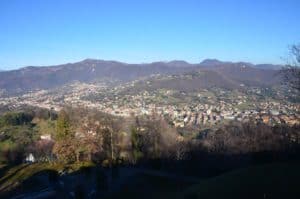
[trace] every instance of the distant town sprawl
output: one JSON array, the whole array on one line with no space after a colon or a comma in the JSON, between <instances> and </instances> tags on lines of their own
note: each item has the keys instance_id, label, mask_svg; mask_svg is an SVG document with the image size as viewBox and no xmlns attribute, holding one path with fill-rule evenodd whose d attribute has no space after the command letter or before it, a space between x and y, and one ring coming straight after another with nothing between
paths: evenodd
<instances>
[{"instance_id":1,"label":"distant town sprawl","mask_svg":"<svg viewBox=\"0 0 300 199\"><path fill-rule=\"evenodd\" d=\"M14 109L24 105L35 106L50 109L59 110L65 106L80 106L94 109L114 115L125 117L136 115L149 115L154 113L167 118L177 127L195 126L202 127L207 127L224 122L232 120L243 121L260 121L270 125L274 125L282 123L292 125L300 123L300 104L292 100L298 97L289 90L277 88L270 88L254 87L244 88L244 85L240 85L241 89L229 90L215 87L210 89L200 89L190 92L172 89L151 89L152 81L143 81L144 87L139 87L141 81L134 81L132 82L112 87L102 83L86 84L88 83L73 83L57 89L32 91L22 95L12 96L0 95L0 105L9 109Z\"/></svg>"}]
</instances>

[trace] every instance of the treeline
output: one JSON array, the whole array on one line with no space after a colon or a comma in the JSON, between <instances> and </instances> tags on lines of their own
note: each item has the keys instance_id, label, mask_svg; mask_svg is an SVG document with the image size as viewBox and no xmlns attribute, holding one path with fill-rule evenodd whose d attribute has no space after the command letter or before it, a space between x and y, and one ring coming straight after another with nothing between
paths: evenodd
<instances>
[{"instance_id":1,"label":"treeline","mask_svg":"<svg viewBox=\"0 0 300 199\"><path fill-rule=\"evenodd\" d=\"M140 160L145 159L152 159L166 157L172 153L170 146L176 144L176 130L168 125L163 119L155 116L144 118L133 117L125 119L98 112L85 109L63 109L58 115L55 139L55 143L53 151L58 161L70 162L79 161L93 161L106 164L111 164L117 162L136 163Z\"/></svg>"},{"instance_id":2,"label":"treeline","mask_svg":"<svg viewBox=\"0 0 300 199\"><path fill-rule=\"evenodd\" d=\"M40 131L44 131L40 128L42 123L36 121L50 121L52 116L54 122L55 117L56 113L50 110L30 107L24 111L13 111L2 113L0 116L0 163L8 163L17 164L22 162L30 147L32 147L40 138Z\"/></svg>"},{"instance_id":3,"label":"treeline","mask_svg":"<svg viewBox=\"0 0 300 199\"><path fill-rule=\"evenodd\" d=\"M33 114L29 113L25 113L23 112L17 113L11 112L6 114L0 118L0 125L3 126L9 126L24 125L28 124L32 121L33 117Z\"/></svg>"},{"instance_id":4,"label":"treeline","mask_svg":"<svg viewBox=\"0 0 300 199\"><path fill-rule=\"evenodd\" d=\"M248 123L232 122L204 135L200 132L193 136L186 136L178 133L178 130L163 118L155 114L149 116L137 117L133 116L126 118L117 117L97 111L83 108L73 108L67 107L58 113L44 109L22 112L10 112L0 116L0 141L1 161L8 163L18 163L23 161L25 156L32 152L36 161L57 161L67 163L83 161L92 161L105 166L109 166L121 164L150 166L154 165L159 168L184 170L193 171L203 168L215 168L230 166L227 168L243 165L252 164L256 161L266 160L297 159L299 154L300 132L300 127L283 125L275 126L268 126L262 123L246 122ZM42 135L48 137L42 139Z\"/></svg>"},{"instance_id":5,"label":"treeline","mask_svg":"<svg viewBox=\"0 0 300 199\"><path fill-rule=\"evenodd\" d=\"M202 143L210 152L228 154L242 154L259 152L272 151L289 151L298 147L300 143L300 125L289 126L285 124L273 126L270 126L262 122L258 123L253 121L251 121L244 123L235 121L221 127L213 133L209 134L206 138L202 140Z\"/></svg>"}]
</instances>

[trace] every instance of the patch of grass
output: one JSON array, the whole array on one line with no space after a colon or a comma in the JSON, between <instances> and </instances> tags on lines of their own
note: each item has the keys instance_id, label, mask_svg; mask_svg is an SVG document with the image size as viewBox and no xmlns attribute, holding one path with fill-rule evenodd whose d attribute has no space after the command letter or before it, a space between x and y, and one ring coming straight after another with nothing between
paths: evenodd
<instances>
[{"instance_id":1,"label":"patch of grass","mask_svg":"<svg viewBox=\"0 0 300 199\"><path fill-rule=\"evenodd\" d=\"M238 105L237 105L234 107L242 111L249 110L255 108L253 105L253 103L249 102L246 102L242 103Z\"/></svg>"},{"instance_id":2,"label":"patch of grass","mask_svg":"<svg viewBox=\"0 0 300 199\"><path fill-rule=\"evenodd\" d=\"M248 168L239 170L224 174L220 176L205 180L203 182L188 189L177 198L185 199L192 198L190 199L223 198L231 198L229 199L238 198L300 198L299 180L300 176L299 164L281 164L273 164Z\"/></svg>"},{"instance_id":3,"label":"patch of grass","mask_svg":"<svg viewBox=\"0 0 300 199\"><path fill-rule=\"evenodd\" d=\"M8 150L11 149L11 150L16 148L17 146L13 141L9 140L5 140L5 141L0 142L0 151Z\"/></svg>"}]
</instances>

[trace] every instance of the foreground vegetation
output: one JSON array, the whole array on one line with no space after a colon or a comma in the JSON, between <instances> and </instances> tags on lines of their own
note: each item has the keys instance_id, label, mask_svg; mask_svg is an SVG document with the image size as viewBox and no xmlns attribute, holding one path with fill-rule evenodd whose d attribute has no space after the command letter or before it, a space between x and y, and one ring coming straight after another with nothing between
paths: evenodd
<instances>
[{"instance_id":1,"label":"foreground vegetation","mask_svg":"<svg viewBox=\"0 0 300 199\"><path fill-rule=\"evenodd\" d=\"M101 197L116 198L139 198L141 194L148 193L144 198L168 198L172 197L193 198L218 198L222 196L230 197L232 191L239 199L245 192L254 193L253 197L257 198L269 196L273 199L274 190L295 194L296 180L299 176L296 164L300 159L300 127L287 125L269 126L262 123L249 121L245 123L236 121L221 125L217 129L200 132L176 128L165 118L159 117L155 114L142 117L119 118L89 109L68 107L57 113L52 110L36 109L17 112L8 112L0 116L0 194L7 198L25 193L28 198L41 194L50 198L70 198L74 197L83 198L97 198Z\"/></svg>"},{"instance_id":2,"label":"foreground vegetation","mask_svg":"<svg viewBox=\"0 0 300 199\"><path fill-rule=\"evenodd\" d=\"M67 108L58 113L50 110L39 109L23 112L9 112L0 116L0 163L11 164L22 163L29 154L33 155L36 162L51 162L56 161L70 163L85 161L92 161L98 163L111 164L115 162L130 164L135 164L155 159L178 161L187 160L193 158L195 152L199 154L207 153L215 155L239 155L263 152L289 153L297 151L300 141L300 125L289 126L285 124L270 126L256 121L242 122L235 121L217 126L213 129L208 129L200 132L194 129L177 128L164 118L154 114L149 116L124 118L116 117L93 110L81 108Z\"/></svg>"}]
</instances>

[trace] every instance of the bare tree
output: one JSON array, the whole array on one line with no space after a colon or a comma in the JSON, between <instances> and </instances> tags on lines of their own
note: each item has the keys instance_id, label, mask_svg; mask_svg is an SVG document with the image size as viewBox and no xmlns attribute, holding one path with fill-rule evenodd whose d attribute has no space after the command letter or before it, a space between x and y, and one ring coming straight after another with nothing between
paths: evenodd
<instances>
[{"instance_id":1,"label":"bare tree","mask_svg":"<svg viewBox=\"0 0 300 199\"><path fill-rule=\"evenodd\" d=\"M104 150L105 150L110 153L108 154L107 154L111 161L113 161L119 158L120 154L119 140L122 128L123 122L121 118L111 116L107 115L108 116L105 116L103 121L102 122L103 127L102 128L102 133L104 138L103 140Z\"/></svg>"},{"instance_id":2,"label":"bare tree","mask_svg":"<svg viewBox=\"0 0 300 199\"><path fill-rule=\"evenodd\" d=\"M77 140L77 146L78 144L77 151L77 161L79 161L79 156L81 151L82 152L87 155L88 161L92 161L92 157L93 155L101 152L102 150L102 138L103 140L101 133L100 125L96 120L95 122L92 118L88 118L90 119L83 125L82 126L80 130L82 134Z\"/></svg>"},{"instance_id":3,"label":"bare tree","mask_svg":"<svg viewBox=\"0 0 300 199\"><path fill-rule=\"evenodd\" d=\"M284 68L281 69L281 74L283 74L283 78L284 82L283 83L294 89L295 89L298 91L300 91L300 44L296 44L291 46L289 51L290 53L290 55L288 59L287 64Z\"/></svg>"},{"instance_id":4,"label":"bare tree","mask_svg":"<svg viewBox=\"0 0 300 199\"><path fill-rule=\"evenodd\" d=\"M142 150L145 155L145 157L152 159L164 158L171 157L169 156L174 155L172 150L174 149L174 145L177 144L176 137L177 139L176 129L172 128L163 118L159 116L154 114L149 118L144 121L143 130L141 133L142 135L142 141L143 145Z\"/></svg>"}]
</instances>

